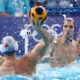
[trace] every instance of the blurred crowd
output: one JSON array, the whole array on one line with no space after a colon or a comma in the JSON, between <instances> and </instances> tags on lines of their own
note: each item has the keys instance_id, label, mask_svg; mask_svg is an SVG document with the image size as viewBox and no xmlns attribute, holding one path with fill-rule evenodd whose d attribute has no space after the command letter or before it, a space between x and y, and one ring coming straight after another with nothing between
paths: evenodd
<instances>
[{"instance_id":1,"label":"blurred crowd","mask_svg":"<svg viewBox=\"0 0 80 80\"><path fill-rule=\"evenodd\" d=\"M30 0L0 0L0 16L14 16L18 17L23 16L28 13L26 12L29 12L30 8Z\"/></svg>"},{"instance_id":2,"label":"blurred crowd","mask_svg":"<svg viewBox=\"0 0 80 80\"><path fill-rule=\"evenodd\" d=\"M38 5L44 6L48 11L49 12L55 12L60 11L58 12L62 11L65 12L63 11L67 12L67 10L70 11L74 12L72 11L78 11L76 12L80 11L80 0L50 0L52 1L46 0L0 0L0 16L13 16L17 17L26 16L26 14L30 11L31 7ZM70 7L70 10L68 10L69 9ZM66 7L67 9L65 9Z\"/></svg>"}]
</instances>

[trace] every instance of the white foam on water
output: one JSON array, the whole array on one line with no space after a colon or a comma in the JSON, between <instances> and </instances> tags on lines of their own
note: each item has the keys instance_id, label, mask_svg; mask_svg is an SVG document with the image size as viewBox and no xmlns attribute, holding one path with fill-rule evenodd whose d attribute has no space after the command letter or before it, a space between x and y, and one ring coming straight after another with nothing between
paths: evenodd
<instances>
[{"instance_id":1,"label":"white foam on water","mask_svg":"<svg viewBox=\"0 0 80 80\"><path fill-rule=\"evenodd\" d=\"M45 63L46 64L38 64L36 68L37 70L36 75L40 77L41 77L43 78L39 80L56 80L54 79L61 80L80 80L80 63L76 61L75 61L70 64L64 67L60 68L61 67L51 68L49 64Z\"/></svg>"}]
</instances>

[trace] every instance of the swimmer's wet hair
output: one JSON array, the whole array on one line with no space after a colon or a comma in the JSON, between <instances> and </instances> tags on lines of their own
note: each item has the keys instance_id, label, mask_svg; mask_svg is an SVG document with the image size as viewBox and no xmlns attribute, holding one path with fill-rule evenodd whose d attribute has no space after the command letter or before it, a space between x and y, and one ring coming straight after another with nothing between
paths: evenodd
<instances>
[{"instance_id":1,"label":"swimmer's wet hair","mask_svg":"<svg viewBox=\"0 0 80 80\"><path fill-rule=\"evenodd\" d=\"M65 21L71 21L75 26L75 22L73 18L69 17L67 19L66 17L63 21L63 25Z\"/></svg>"}]
</instances>

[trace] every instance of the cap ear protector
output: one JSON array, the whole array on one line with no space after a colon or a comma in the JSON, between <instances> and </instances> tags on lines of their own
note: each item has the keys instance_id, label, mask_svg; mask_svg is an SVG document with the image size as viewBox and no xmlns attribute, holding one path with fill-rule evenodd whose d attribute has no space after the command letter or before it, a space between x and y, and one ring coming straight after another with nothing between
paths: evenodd
<instances>
[{"instance_id":1,"label":"cap ear protector","mask_svg":"<svg viewBox=\"0 0 80 80\"><path fill-rule=\"evenodd\" d=\"M4 47L8 47L10 45L6 44L5 43Z\"/></svg>"}]
</instances>

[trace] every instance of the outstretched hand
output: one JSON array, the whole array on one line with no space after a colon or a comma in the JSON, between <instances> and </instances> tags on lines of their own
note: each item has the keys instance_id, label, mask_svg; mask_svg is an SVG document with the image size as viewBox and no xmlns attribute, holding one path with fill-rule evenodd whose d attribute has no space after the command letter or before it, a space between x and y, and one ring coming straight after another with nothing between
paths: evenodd
<instances>
[{"instance_id":1,"label":"outstretched hand","mask_svg":"<svg viewBox=\"0 0 80 80\"><path fill-rule=\"evenodd\" d=\"M44 21L42 20L38 20L36 21L32 18L30 18L29 21L32 26L36 29L40 29L42 24L43 24Z\"/></svg>"}]
</instances>

